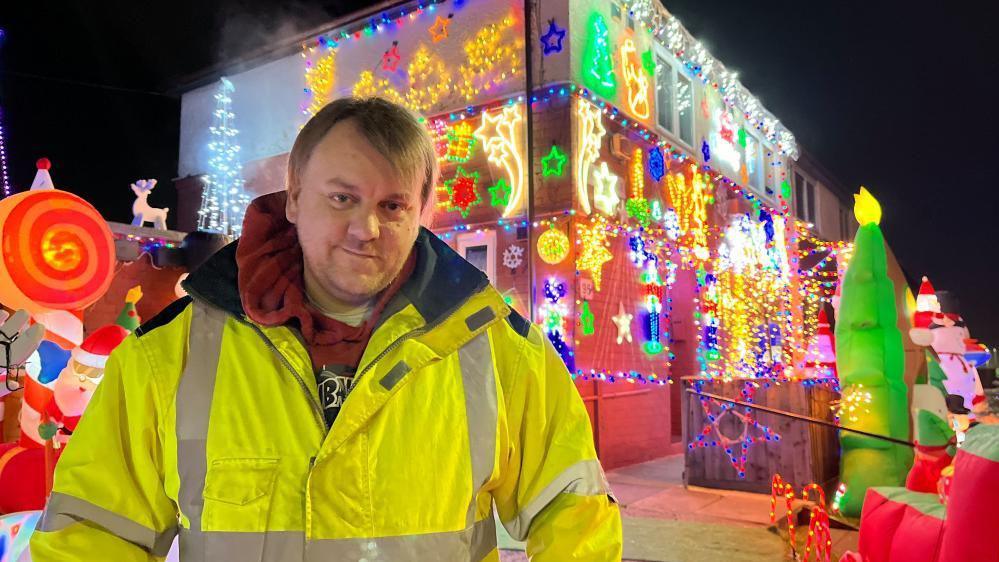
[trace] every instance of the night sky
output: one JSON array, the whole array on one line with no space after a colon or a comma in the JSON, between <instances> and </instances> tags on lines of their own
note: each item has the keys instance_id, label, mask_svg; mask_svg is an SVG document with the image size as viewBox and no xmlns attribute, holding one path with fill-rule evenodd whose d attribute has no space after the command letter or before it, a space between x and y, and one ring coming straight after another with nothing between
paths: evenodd
<instances>
[{"instance_id":1,"label":"night sky","mask_svg":"<svg viewBox=\"0 0 999 562\"><path fill-rule=\"evenodd\" d=\"M997 110L992 98L999 81L999 59L990 18L970 3L906 2L704 2L700 0L669 0L665 6L775 114L808 150L851 190L865 184L882 203L885 236L912 281L927 274L937 288L953 291L974 336L992 345L999 344L999 299L996 295L999 194L994 177L999 145ZM176 176L180 98L169 93L191 75L228 59L348 13L365 2L266 2L262 0L173 1L167 2L6 2L0 14L0 105L13 184L26 189L34 176L34 161L43 155L52 159L55 185L86 197L110 220L128 222L133 196L128 183L147 176L161 180L149 201L155 206L177 207L170 180Z\"/></svg>"}]
</instances>

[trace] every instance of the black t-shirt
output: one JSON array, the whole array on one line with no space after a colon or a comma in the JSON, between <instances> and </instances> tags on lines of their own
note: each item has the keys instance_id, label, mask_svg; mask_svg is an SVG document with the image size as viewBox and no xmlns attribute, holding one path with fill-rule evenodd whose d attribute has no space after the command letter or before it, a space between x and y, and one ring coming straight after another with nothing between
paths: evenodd
<instances>
[{"instance_id":1,"label":"black t-shirt","mask_svg":"<svg viewBox=\"0 0 999 562\"><path fill-rule=\"evenodd\" d=\"M347 397L351 383L355 374L355 368L347 365L326 365L316 374L319 392L320 402L328 429L332 426Z\"/></svg>"}]
</instances>

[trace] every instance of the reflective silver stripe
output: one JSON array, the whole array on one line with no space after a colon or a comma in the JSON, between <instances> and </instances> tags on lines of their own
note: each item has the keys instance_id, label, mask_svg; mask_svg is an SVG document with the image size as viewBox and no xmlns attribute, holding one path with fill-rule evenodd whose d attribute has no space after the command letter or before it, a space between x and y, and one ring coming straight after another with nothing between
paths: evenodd
<instances>
[{"instance_id":1,"label":"reflective silver stripe","mask_svg":"<svg viewBox=\"0 0 999 562\"><path fill-rule=\"evenodd\" d=\"M142 548L154 556L166 556L177 533L176 526L159 532L118 514L79 498L56 492L50 496L38 528L44 532L58 531L78 522L90 522L104 529L115 536Z\"/></svg>"},{"instance_id":2,"label":"reflective silver stripe","mask_svg":"<svg viewBox=\"0 0 999 562\"><path fill-rule=\"evenodd\" d=\"M203 493L207 469L206 439L224 328L226 319L225 313L196 300L193 304L193 312L189 335L189 348L185 368L179 383L176 400L177 465L180 479L178 501L181 512L189 519L191 529L200 530L204 502Z\"/></svg>"},{"instance_id":3,"label":"reflective silver stripe","mask_svg":"<svg viewBox=\"0 0 999 562\"><path fill-rule=\"evenodd\" d=\"M496 432L498 415L497 396L490 345L486 331L471 340L460 348L458 352L463 385L472 469L471 495L472 499L466 517L466 525L471 525L475 519L476 498L480 489L488 480L493 470L496 442Z\"/></svg>"},{"instance_id":4,"label":"reflective silver stripe","mask_svg":"<svg viewBox=\"0 0 999 562\"><path fill-rule=\"evenodd\" d=\"M250 560L264 562L304 561L313 562L367 560L373 562L404 560L438 560L450 562L479 562L496 549L496 530L493 518L489 517L462 531L373 538L341 539L321 539L306 541L303 531L274 531L258 533L190 531L182 528L180 559L184 562L196 562L222 560Z\"/></svg>"},{"instance_id":5,"label":"reflective silver stripe","mask_svg":"<svg viewBox=\"0 0 999 562\"><path fill-rule=\"evenodd\" d=\"M610 495L610 488L598 459L579 461L565 470L546 487L511 521L504 522L504 526L513 538L519 541L526 540L531 522L539 513L561 493L566 493L584 496L594 496L606 494Z\"/></svg>"}]
</instances>

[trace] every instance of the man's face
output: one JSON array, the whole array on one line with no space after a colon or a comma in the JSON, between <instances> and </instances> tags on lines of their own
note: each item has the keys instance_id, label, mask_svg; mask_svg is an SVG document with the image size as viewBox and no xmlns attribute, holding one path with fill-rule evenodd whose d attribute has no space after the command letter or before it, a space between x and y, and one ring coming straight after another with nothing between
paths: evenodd
<instances>
[{"instance_id":1,"label":"man's face","mask_svg":"<svg viewBox=\"0 0 999 562\"><path fill-rule=\"evenodd\" d=\"M388 286L399 273L412 248L419 231L421 205L420 194L422 178L415 178L407 185L397 178L389 161L369 144L353 120L346 120L336 124L315 148L301 173L298 186L290 186L286 211L287 219L296 226L304 257L307 278L335 300L351 305L364 303Z\"/></svg>"}]
</instances>

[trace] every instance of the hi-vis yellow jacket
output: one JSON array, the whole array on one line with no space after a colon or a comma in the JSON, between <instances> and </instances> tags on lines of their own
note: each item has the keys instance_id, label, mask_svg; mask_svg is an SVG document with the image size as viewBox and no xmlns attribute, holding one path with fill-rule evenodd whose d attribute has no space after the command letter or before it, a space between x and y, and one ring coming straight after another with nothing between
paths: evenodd
<instances>
[{"instance_id":1,"label":"hi-vis yellow jacket","mask_svg":"<svg viewBox=\"0 0 999 562\"><path fill-rule=\"evenodd\" d=\"M483 275L425 229L417 239L417 269L385 312L364 353L354 387L331 428L327 432L307 351L292 328L258 326L244 316L236 287L235 244L223 249L186 281L191 298L178 301L140 329L112 354L102 383L57 467L53 493L30 546L35 562L158 560L179 532L182 561L498 561L493 509L514 539L527 540L529 557L536 561L620 561L622 545L620 514L595 454L588 415L561 359L541 332L510 309Z\"/></svg>"}]
</instances>

